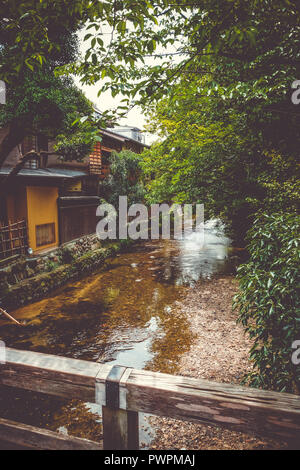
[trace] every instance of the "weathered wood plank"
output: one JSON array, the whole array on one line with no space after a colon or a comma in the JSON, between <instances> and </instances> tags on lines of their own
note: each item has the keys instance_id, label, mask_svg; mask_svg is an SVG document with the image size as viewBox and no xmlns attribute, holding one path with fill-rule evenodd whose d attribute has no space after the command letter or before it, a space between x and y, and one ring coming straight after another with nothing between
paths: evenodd
<instances>
[{"instance_id":1,"label":"weathered wood plank","mask_svg":"<svg viewBox=\"0 0 300 470\"><path fill-rule=\"evenodd\" d=\"M95 402L95 379L97 375L101 376L102 372L105 377L112 366L109 366L87 361L71 359L67 358L39 353L24 351L20 351L8 348L6 350L6 364L0 366L0 384L66 398L77 398L83 400Z\"/></svg>"},{"instance_id":2,"label":"weathered wood plank","mask_svg":"<svg viewBox=\"0 0 300 470\"><path fill-rule=\"evenodd\" d=\"M139 436L138 413L136 412L120 410L116 410L103 406L102 409L103 431L103 444L104 450L139 450Z\"/></svg>"},{"instance_id":3,"label":"weathered wood plank","mask_svg":"<svg viewBox=\"0 0 300 470\"><path fill-rule=\"evenodd\" d=\"M19 446L31 449L54 450L103 450L103 444L84 439L60 434L48 430L36 428L32 426L14 422L8 420L0 419L0 440Z\"/></svg>"},{"instance_id":4,"label":"weathered wood plank","mask_svg":"<svg viewBox=\"0 0 300 470\"><path fill-rule=\"evenodd\" d=\"M129 370L125 381L120 381L120 408L125 411L142 412L227 428L239 431L289 440L289 439L300 440L300 396L252 389L235 385L221 384L202 380L145 371ZM95 379L100 387L99 399L105 406L105 384L112 366L36 353L7 349L7 363L0 366L0 384L7 385L64 397L95 401Z\"/></svg>"},{"instance_id":5,"label":"weathered wood plank","mask_svg":"<svg viewBox=\"0 0 300 470\"><path fill-rule=\"evenodd\" d=\"M208 381L145 371L132 370L127 382L127 409L142 412L221 427L225 427L233 430L285 439L300 439L300 396L259 390L235 385L220 384Z\"/></svg>"}]
</instances>

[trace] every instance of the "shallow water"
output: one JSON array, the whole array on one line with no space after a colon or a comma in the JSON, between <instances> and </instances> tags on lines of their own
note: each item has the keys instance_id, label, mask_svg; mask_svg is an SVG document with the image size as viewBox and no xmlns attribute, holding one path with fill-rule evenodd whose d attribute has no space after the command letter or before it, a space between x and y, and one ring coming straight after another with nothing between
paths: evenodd
<instances>
[{"instance_id":1,"label":"shallow water","mask_svg":"<svg viewBox=\"0 0 300 470\"><path fill-rule=\"evenodd\" d=\"M187 320L178 307L180 300L188 294L188 289L200 279L210 279L217 273L232 269L227 261L229 242L216 220L206 223L204 245L200 234L193 233L181 241L152 241L136 245L129 251L107 262L105 269L86 278L68 284L45 299L12 312L15 318L26 322L26 327L22 328L0 320L0 338L10 347L114 364L175 374L180 357L188 351L193 338ZM66 432L95 440L101 435L101 420L98 409L95 405L59 400L22 391L2 393L0 401L0 415L11 419ZM149 442L149 436L143 431L140 439Z\"/></svg>"}]
</instances>

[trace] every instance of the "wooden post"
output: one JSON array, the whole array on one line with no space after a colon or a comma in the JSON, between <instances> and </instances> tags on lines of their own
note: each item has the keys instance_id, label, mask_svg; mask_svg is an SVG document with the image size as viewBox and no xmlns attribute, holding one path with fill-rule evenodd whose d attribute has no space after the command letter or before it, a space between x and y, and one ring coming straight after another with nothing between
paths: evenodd
<instances>
[{"instance_id":1,"label":"wooden post","mask_svg":"<svg viewBox=\"0 0 300 470\"><path fill-rule=\"evenodd\" d=\"M1 244L0 259L2 258L2 254L4 258L5 249L4 242L3 224L0 221L0 240Z\"/></svg>"},{"instance_id":2,"label":"wooden post","mask_svg":"<svg viewBox=\"0 0 300 470\"><path fill-rule=\"evenodd\" d=\"M11 255L13 254L13 250L12 229L11 222L9 219L8 226L9 235L10 247L10 253Z\"/></svg>"},{"instance_id":3,"label":"wooden post","mask_svg":"<svg viewBox=\"0 0 300 470\"><path fill-rule=\"evenodd\" d=\"M7 228L6 226L2 226L1 231L2 244L3 258L6 258L6 254L8 250L7 245L8 244L8 240L6 236L6 233L8 233Z\"/></svg>"},{"instance_id":4,"label":"wooden post","mask_svg":"<svg viewBox=\"0 0 300 470\"><path fill-rule=\"evenodd\" d=\"M115 410L103 405L102 409L103 431L103 446L104 450L139 450L139 436L138 413L136 412L121 410Z\"/></svg>"},{"instance_id":5,"label":"wooden post","mask_svg":"<svg viewBox=\"0 0 300 470\"><path fill-rule=\"evenodd\" d=\"M139 431L138 412L127 409L127 394L126 383L133 369L119 366L113 366L106 375L98 375L96 379L96 388L99 383L103 392L98 394L96 390L96 401L102 402L103 438L103 442L104 450L139 450Z\"/></svg>"},{"instance_id":6,"label":"wooden post","mask_svg":"<svg viewBox=\"0 0 300 470\"><path fill-rule=\"evenodd\" d=\"M24 238L24 249L26 255L26 251L29 247L29 237L28 224L26 219L25 218L23 222L24 224L23 236Z\"/></svg>"},{"instance_id":7,"label":"wooden post","mask_svg":"<svg viewBox=\"0 0 300 470\"><path fill-rule=\"evenodd\" d=\"M24 254L23 245L23 236L22 225L23 225L22 221L18 221L17 224L18 234L19 244L20 254Z\"/></svg>"},{"instance_id":8,"label":"wooden post","mask_svg":"<svg viewBox=\"0 0 300 470\"><path fill-rule=\"evenodd\" d=\"M267 437L290 443L290 448L297 449L300 444L300 396L202 380L128 368L86 361L6 348L6 362L0 366L0 384L66 398L73 398L98 404L103 407L103 426L105 450L134 450L138 448L138 413L144 413L192 422L198 424L221 427L235 431Z\"/></svg>"}]
</instances>

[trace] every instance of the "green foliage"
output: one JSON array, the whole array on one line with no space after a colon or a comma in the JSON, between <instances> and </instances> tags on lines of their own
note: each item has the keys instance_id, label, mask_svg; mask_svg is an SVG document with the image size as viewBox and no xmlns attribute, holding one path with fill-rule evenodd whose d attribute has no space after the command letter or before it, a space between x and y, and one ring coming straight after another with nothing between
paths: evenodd
<instances>
[{"instance_id":1,"label":"green foliage","mask_svg":"<svg viewBox=\"0 0 300 470\"><path fill-rule=\"evenodd\" d=\"M58 135L56 144L54 148L64 161L71 161L75 160L78 161L82 161L82 158L90 153L93 147L94 143L93 137L89 134L82 132L78 132L78 133L67 138L63 135Z\"/></svg>"},{"instance_id":2,"label":"green foliage","mask_svg":"<svg viewBox=\"0 0 300 470\"><path fill-rule=\"evenodd\" d=\"M159 130L163 140L144 153L143 168L147 178L148 201L153 202L205 203L206 217L221 217L231 225L235 235L242 239L247 229L250 208L246 198L257 194L257 184L255 177L261 165L258 149L260 144L251 134L247 121L247 115L226 106L221 97L212 100L206 97L198 96L198 90L204 80L197 79L189 83L184 79L173 91L171 97L160 102L150 117L149 130Z\"/></svg>"},{"instance_id":3,"label":"green foliage","mask_svg":"<svg viewBox=\"0 0 300 470\"><path fill-rule=\"evenodd\" d=\"M256 210L268 210L268 212L278 212L279 210L283 211L296 212L300 207L300 166L293 157L279 155L275 152L265 154L266 164L266 169L259 175L258 182L262 189L265 195L264 199L261 201L248 199Z\"/></svg>"},{"instance_id":4,"label":"green foliage","mask_svg":"<svg viewBox=\"0 0 300 470\"><path fill-rule=\"evenodd\" d=\"M92 113L93 109L90 102L86 99L82 92L78 90L70 79L55 77L51 71L45 68L44 70L33 72L27 70L13 85L8 87L7 92L7 101L6 105L0 107L0 126L4 127L12 123L15 125L16 121L28 134L37 133L43 134L50 138L54 138L57 135L58 131L66 133L74 132L76 130L71 128L71 124L78 116Z\"/></svg>"},{"instance_id":5,"label":"green foliage","mask_svg":"<svg viewBox=\"0 0 300 470\"><path fill-rule=\"evenodd\" d=\"M127 196L129 206L135 203L143 202L145 193L143 184L141 180L142 175L141 166L141 156L129 150L124 150L119 153L113 153L110 158L110 175L101 182L100 187L100 193L107 202L111 204L117 209L119 205L119 196Z\"/></svg>"},{"instance_id":6,"label":"green foliage","mask_svg":"<svg viewBox=\"0 0 300 470\"><path fill-rule=\"evenodd\" d=\"M279 97L285 102L286 91L296 77L299 64L299 44L300 12L298 0L250 0L246 2L242 0L204 0L192 3L188 0L173 1L171 8L166 0L144 1L127 0L123 2L99 3L99 7L86 35L87 49L83 63L72 65L68 70L80 74L84 82L93 84L101 79L105 79L100 91L110 89L114 95L118 93L140 102L149 102L167 95L172 85L178 83L178 78L185 74L211 74L210 79L203 90L205 94L219 92L226 97L249 103L256 102L258 112L260 103L268 101L270 109ZM101 20L114 26L114 33L108 46L102 35L100 24ZM172 46L177 61L171 53L164 54L166 46ZM152 56L152 61L146 61L147 56Z\"/></svg>"},{"instance_id":7,"label":"green foliage","mask_svg":"<svg viewBox=\"0 0 300 470\"><path fill-rule=\"evenodd\" d=\"M61 156L70 159L72 155L78 160L90 151L95 140L95 125L81 122L80 118L93 115L93 107L80 90L76 88L73 82L70 78L55 76L55 68L76 59L78 50L78 40L71 26L68 27L68 20L63 26L61 18L57 18L58 30L52 22L48 32L48 40L50 36L55 42L56 46L43 51L45 58L37 67L33 67L31 63L26 62L27 66L19 68L17 73L12 74L7 85L7 95L6 104L0 107L0 127L8 127L9 133L1 143L0 152L0 166L2 166L10 151L28 135L42 135L54 140L59 134L59 143L61 147ZM0 55L4 69L11 66L10 59L12 44L17 41L14 61L18 56L18 28L9 21L17 20L13 13L14 8L17 16L18 6L10 2L9 10L12 14L12 18L0 21L5 23L6 36L0 33ZM29 37L34 45L34 35L36 31L32 31ZM76 126L71 125L77 118L78 122ZM47 12L52 15L52 21L54 21L54 12ZM30 2L24 2L20 8L24 7ZM22 28L26 26L20 19ZM36 15L32 11L30 15ZM37 9L42 6L39 4Z\"/></svg>"},{"instance_id":8,"label":"green foliage","mask_svg":"<svg viewBox=\"0 0 300 470\"><path fill-rule=\"evenodd\" d=\"M270 215L264 213L258 217L248 235L250 258L249 262L238 269L238 275L240 286L240 291L235 300L235 305L240 308L239 320L254 342L250 355L254 367L252 372L248 374L245 380L255 387L300 393L300 368L292 364L292 343L300 338L300 300L299 296L300 278L300 252L299 248L300 228L300 217L294 214L274 213Z\"/></svg>"},{"instance_id":9,"label":"green foliage","mask_svg":"<svg viewBox=\"0 0 300 470\"><path fill-rule=\"evenodd\" d=\"M25 67L32 70L55 58L58 65L70 73L78 73L85 84L93 84L102 80L100 92L109 88L113 95L120 93L128 98L143 102L149 99L159 99L169 93L170 87L185 73L212 74L203 91L212 95L217 91L226 96L248 103L268 101L270 108L280 97L284 101L288 83L290 89L292 77L296 78L299 65L299 49L300 9L298 0L203 0L192 3L188 0L174 0L171 7L168 0L128 0L112 2L91 0L23 0L19 2L2 0L0 44L4 45L0 76L9 81ZM61 46L61 37L78 31L84 24L88 24L85 36L86 52L82 60L61 60L64 50ZM106 29L101 27L105 24L114 29L109 42L105 39ZM164 54L164 48L172 45L177 61L172 55ZM149 55L153 61L146 60Z\"/></svg>"},{"instance_id":10,"label":"green foliage","mask_svg":"<svg viewBox=\"0 0 300 470\"><path fill-rule=\"evenodd\" d=\"M299 178L298 151L300 144L299 129L293 115L287 115L281 126L281 131L277 131L277 115L269 113L268 104L260 107L260 117L256 113L256 107L242 109L239 102L233 99L224 99L222 90L210 98L201 92L208 79L194 76L192 80L183 78L177 86L173 87L169 97L162 100L152 108L149 118L148 130L159 133L161 139L144 153L143 168L147 178L147 197L150 202L155 202L204 203L207 217L221 217L230 225L236 242L241 243L252 222L252 216L257 210L272 207L275 211L295 208L299 202ZM271 140L269 130L273 123L276 135ZM293 138L286 140L283 134L293 134Z\"/></svg>"},{"instance_id":11,"label":"green foliage","mask_svg":"<svg viewBox=\"0 0 300 470\"><path fill-rule=\"evenodd\" d=\"M0 72L0 77L9 83L13 83L25 69L33 71L43 67L51 62L52 67L64 65L75 59L77 49L74 45L74 34L90 17L93 3L88 0L45 0L23 0L19 1L2 0L0 8L0 55L1 59Z\"/></svg>"},{"instance_id":12,"label":"green foliage","mask_svg":"<svg viewBox=\"0 0 300 470\"><path fill-rule=\"evenodd\" d=\"M54 262L56 261L49 260L46 265L46 270L47 272L51 272L55 270L59 267L59 262Z\"/></svg>"},{"instance_id":13,"label":"green foliage","mask_svg":"<svg viewBox=\"0 0 300 470\"><path fill-rule=\"evenodd\" d=\"M77 123L67 129L66 130L65 134L59 134L56 139L56 143L54 149L61 157L64 161L73 160L82 161L83 157L90 154L96 142L101 140L98 127L94 124L93 119Z\"/></svg>"}]
</instances>

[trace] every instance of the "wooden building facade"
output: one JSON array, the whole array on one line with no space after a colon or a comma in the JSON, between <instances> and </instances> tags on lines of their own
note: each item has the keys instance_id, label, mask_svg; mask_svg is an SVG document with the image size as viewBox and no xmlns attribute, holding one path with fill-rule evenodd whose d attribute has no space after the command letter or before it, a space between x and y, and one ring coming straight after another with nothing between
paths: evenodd
<instances>
[{"instance_id":1,"label":"wooden building facade","mask_svg":"<svg viewBox=\"0 0 300 470\"><path fill-rule=\"evenodd\" d=\"M142 152L145 145L113 132L101 130L102 141L97 143L92 153L81 161L64 162L57 155L52 155L39 160L35 159L26 163L25 167L14 178L4 201L1 201L0 224L0 229L22 221L26 223L28 236L27 245L35 253L42 252L83 236L95 233L97 223L96 210L99 204L99 181L109 175L109 158L112 152L119 152L124 149L130 149L138 153ZM31 150L42 151L52 151L54 142L50 142L39 136L28 136L23 142L10 153L4 165L0 170L0 181L6 177L18 162L21 156ZM0 142L5 135L5 129L1 129L0 134ZM14 244L10 247L14 250Z\"/></svg>"}]
</instances>

